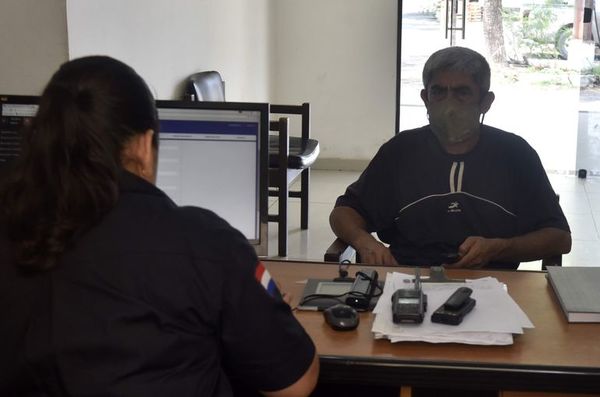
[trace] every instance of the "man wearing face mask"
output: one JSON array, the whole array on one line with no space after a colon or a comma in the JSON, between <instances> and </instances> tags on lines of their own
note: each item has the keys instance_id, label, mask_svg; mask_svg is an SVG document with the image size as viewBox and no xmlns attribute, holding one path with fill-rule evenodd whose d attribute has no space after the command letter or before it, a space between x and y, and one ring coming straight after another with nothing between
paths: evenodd
<instances>
[{"instance_id":1,"label":"man wearing face mask","mask_svg":"<svg viewBox=\"0 0 600 397\"><path fill-rule=\"evenodd\" d=\"M357 249L363 262L373 264L422 266L445 265L456 267L482 267L516 269L521 261L529 261L570 252L571 240L569 227L537 154L526 141L518 136L483 124L483 117L496 97L490 89L490 68L485 58L475 51L461 47L449 47L431 54L424 67L421 97L427 109L429 125L400 133L383 145L358 180L349 186L344 194L339 197L330 216L330 224L336 235ZM372 236L375 231L384 245Z\"/></svg>"}]
</instances>

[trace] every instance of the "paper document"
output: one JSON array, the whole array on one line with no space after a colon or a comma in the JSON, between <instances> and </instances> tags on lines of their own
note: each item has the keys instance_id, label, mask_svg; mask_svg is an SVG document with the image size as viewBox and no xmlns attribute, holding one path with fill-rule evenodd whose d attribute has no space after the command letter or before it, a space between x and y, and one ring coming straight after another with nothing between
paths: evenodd
<instances>
[{"instance_id":1,"label":"paper document","mask_svg":"<svg viewBox=\"0 0 600 397\"><path fill-rule=\"evenodd\" d=\"M395 272L387 274L384 290L373 312L376 316L373 325L372 330L376 338L387 338L393 342L408 341L423 341L433 343L456 343L486 345L507 345L513 343L512 334L522 334L524 328L533 328L533 325L527 316L507 292L504 285L494 278L488 277L475 280L468 280L464 283L422 283L423 292L427 295L427 309L423 323L419 324L404 323L395 325L392 320L391 296L398 288L412 288L414 276ZM473 290L471 297L476 300L476 304L472 311L466 316L460 325L449 325L431 322L431 314L444 303L453 292L461 286L467 286Z\"/></svg>"}]
</instances>

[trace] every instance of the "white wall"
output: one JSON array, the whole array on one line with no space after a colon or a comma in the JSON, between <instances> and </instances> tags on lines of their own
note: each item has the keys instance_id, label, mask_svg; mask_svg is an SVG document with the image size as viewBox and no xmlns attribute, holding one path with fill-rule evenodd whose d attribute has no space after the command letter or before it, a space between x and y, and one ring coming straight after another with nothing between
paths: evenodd
<instances>
[{"instance_id":1,"label":"white wall","mask_svg":"<svg viewBox=\"0 0 600 397\"><path fill-rule=\"evenodd\" d=\"M148 81L159 99L173 99L181 95L181 84L188 75L201 70L219 70L226 81L228 101L311 102L313 135L321 144L321 164L326 160L348 159L364 163L373 156L378 147L394 134L397 0L143 0L1 0L0 5L0 32L3 38L0 42L0 93L38 94L58 65L67 59L92 54L107 54L120 59L134 67Z\"/></svg>"},{"instance_id":2,"label":"white wall","mask_svg":"<svg viewBox=\"0 0 600 397\"><path fill-rule=\"evenodd\" d=\"M312 109L312 134L321 144L321 165L324 160L340 159L365 161L371 158L382 143L394 136L395 120L396 47L397 0L274 0L273 5L273 16L271 94L272 102L291 103L310 102ZM348 166L348 162L337 162L342 166Z\"/></svg>"},{"instance_id":3,"label":"white wall","mask_svg":"<svg viewBox=\"0 0 600 397\"><path fill-rule=\"evenodd\" d=\"M65 0L0 0L0 93L7 94L39 95L47 82L59 65L66 61L68 57L65 5Z\"/></svg>"},{"instance_id":4,"label":"white wall","mask_svg":"<svg viewBox=\"0 0 600 397\"><path fill-rule=\"evenodd\" d=\"M269 89L269 15L268 0L101 0L67 0L67 15L70 59L93 54L103 54L115 57L131 65L151 85L158 99L175 99L181 95L181 85L185 78L195 72L207 70L218 70L226 82L226 93L228 101L267 101Z\"/></svg>"}]
</instances>

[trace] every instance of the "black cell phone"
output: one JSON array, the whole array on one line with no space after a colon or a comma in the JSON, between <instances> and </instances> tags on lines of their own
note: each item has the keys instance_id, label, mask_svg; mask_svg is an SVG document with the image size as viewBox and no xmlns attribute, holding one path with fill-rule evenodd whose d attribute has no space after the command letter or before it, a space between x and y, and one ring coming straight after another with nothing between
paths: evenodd
<instances>
[{"instance_id":1,"label":"black cell phone","mask_svg":"<svg viewBox=\"0 0 600 397\"><path fill-rule=\"evenodd\" d=\"M431 321L451 325L459 325L467 314L473 309L476 303L476 299L470 298L472 291L469 287L460 287L448 298L446 302L442 305L432 314Z\"/></svg>"},{"instance_id":2,"label":"black cell phone","mask_svg":"<svg viewBox=\"0 0 600 397\"><path fill-rule=\"evenodd\" d=\"M442 254L444 261L445 264L452 264L456 262L461 258L458 252L449 252Z\"/></svg>"}]
</instances>

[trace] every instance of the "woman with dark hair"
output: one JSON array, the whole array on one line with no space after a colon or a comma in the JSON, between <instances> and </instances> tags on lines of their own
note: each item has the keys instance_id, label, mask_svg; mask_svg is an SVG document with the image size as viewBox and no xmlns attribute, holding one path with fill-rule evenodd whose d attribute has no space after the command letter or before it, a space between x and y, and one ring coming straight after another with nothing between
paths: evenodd
<instances>
[{"instance_id":1,"label":"woman with dark hair","mask_svg":"<svg viewBox=\"0 0 600 397\"><path fill-rule=\"evenodd\" d=\"M20 157L0 189L0 396L46 393L50 395L189 396L230 395L235 386L276 396L309 395L318 377L318 362L313 344L278 293L270 295L255 278L256 269L263 268L244 236L210 211L191 207L178 207L155 185L159 126L153 98L143 79L132 68L110 57L94 56L66 62L53 76L42 95L37 116L24 134Z\"/></svg>"}]
</instances>

